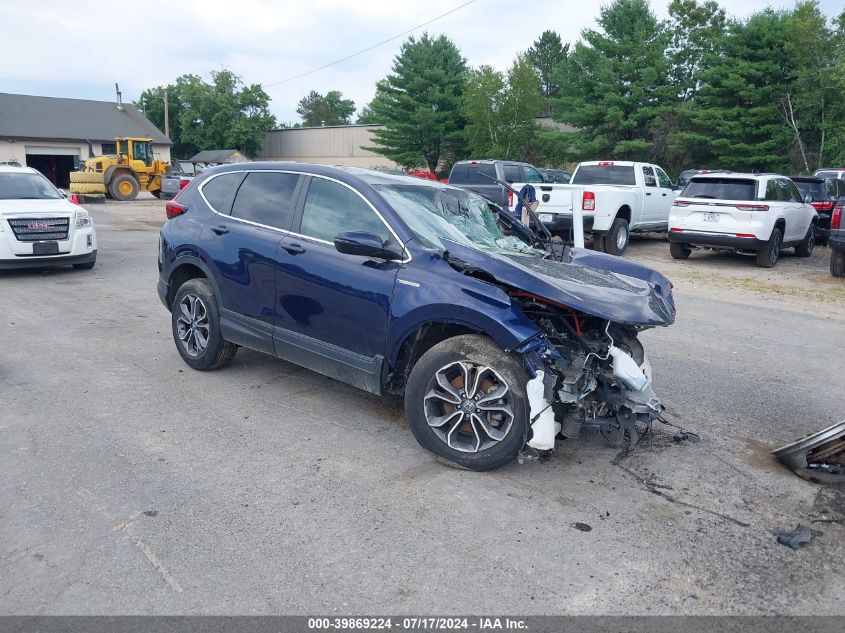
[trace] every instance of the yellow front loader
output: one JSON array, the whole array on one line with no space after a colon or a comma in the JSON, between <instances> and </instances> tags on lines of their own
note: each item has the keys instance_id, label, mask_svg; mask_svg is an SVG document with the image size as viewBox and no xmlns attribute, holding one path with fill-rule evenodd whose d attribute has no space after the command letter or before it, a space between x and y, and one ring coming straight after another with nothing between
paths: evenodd
<instances>
[{"instance_id":1,"label":"yellow front loader","mask_svg":"<svg viewBox=\"0 0 845 633\"><path fill-rule=\"evenodd\" d=\"M123 201L134 200L140 191L148 191L156 197L160 197L162 177L170 165L166 162L153 158L151 138L118 137L114 140L118 152L114 155L97 156L87 159L80 170L70 173L70 192L91 198L104 196Z\"/></svg>"}]
</instances>

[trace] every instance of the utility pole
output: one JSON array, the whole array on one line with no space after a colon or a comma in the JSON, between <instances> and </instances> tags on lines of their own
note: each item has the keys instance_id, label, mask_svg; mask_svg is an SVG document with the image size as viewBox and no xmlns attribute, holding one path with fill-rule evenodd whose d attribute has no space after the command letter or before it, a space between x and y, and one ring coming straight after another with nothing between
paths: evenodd
<instances>
[{"instance_id":1,"label":"utility pole","mask_svg":"<svg viewBox=\"0 0 845 633\"><path fill-rule=\"evenodd\" d=\"M169 118L168 97L168 93L167 88L165 88L163 97L164 103L164 118L165 136L170 137Z\"/></svg>"}]
</instances>

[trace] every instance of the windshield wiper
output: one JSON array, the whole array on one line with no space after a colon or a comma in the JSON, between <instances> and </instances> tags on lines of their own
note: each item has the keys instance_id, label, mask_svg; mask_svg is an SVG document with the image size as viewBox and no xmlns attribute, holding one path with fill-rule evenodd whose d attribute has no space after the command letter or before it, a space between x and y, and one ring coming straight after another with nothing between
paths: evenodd
<instances>
[{"instance_id":1,"label":"windshield wiper","mask_svg":"<svg viewBox=\"0 0 845 633\"><path fill-rule=\"evenodd\" d=\"M537 236L539 240L550 256L554 259L555 254L552 242L552 235L542 222L538 218L529 204L525 200L521 193L517 191L506 182L482 173L479 170L478 175L497 183L504 187L516 195L527 212L530 218L538 229L542 230L544 237Z\"/></svg>"}]
</instances>

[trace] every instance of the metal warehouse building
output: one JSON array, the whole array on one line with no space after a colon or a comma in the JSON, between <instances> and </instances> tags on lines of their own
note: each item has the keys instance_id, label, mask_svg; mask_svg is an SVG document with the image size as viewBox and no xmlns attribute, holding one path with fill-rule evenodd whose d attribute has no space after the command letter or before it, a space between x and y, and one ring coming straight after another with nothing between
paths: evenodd
<instances>
[{"instance_id":1,"label":"metal warehouse building","mask_svg":"<svg viewBox=\"0 0 845 633\"><path fill-rule=\"evenodd\" d=\"M68 187L69 175L77 161L96 155L115 153L115 137L152 137L155 157L169 162L171 141L132 105L109 102L0 93L0 162L12 161L38 169L59 187Z\"/></svg>"},{"instance_id":2,"label":"metal warehouse building","mask_svg":"<svg viewBox=\"0 0 845 633\"><path fill-rule=\"evenodd\" d=\"M378 125L345 125L335 126L292 128L273 130L266 137L262 148L255 160L278 160L335 165L344 165L368 168L397 168L396 164L389 159L364 148L374 146L373 131L384 126Z\"/></svg>"}]
</instances>

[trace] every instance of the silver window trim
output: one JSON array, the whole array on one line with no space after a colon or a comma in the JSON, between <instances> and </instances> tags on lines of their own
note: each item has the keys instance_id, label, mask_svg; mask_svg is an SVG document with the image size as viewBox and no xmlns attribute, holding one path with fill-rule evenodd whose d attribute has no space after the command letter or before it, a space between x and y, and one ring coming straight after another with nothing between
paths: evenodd
<instances>
[{"instance_id":1,"label":"silver window trim","mask_svg":"<svg viewBox=\"0 0 845 633\"><path fill-rule=\"evenodd\" d=\"M351 190L374 212L402 248L405 257L397 262L404 264L411 261L412 257L405 244L381 214L362 194L353 187L335 178L309 172L275 169L244 169L222 172L211 176L201 183L198 188L198 192L205 203L215 214L229 219L278 232L284 235L297 237L312 242L328 245L334 248L334 243L288 230L221 213L212 205L203 192L204 187L215 178L229 174L270 173L276 173L291 174L304 177L320 178L337 183Z\"/></svg>"}]
</instances>

